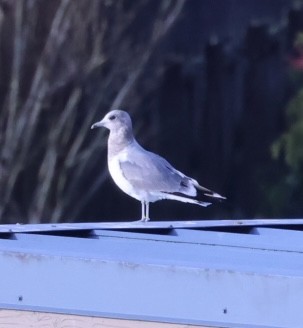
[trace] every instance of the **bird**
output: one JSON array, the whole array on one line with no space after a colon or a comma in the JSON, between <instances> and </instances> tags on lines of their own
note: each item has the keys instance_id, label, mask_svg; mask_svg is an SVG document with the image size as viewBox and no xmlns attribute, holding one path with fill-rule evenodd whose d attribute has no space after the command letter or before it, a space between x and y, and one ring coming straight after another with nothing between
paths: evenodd
<instances>
[{"instance_id":1,"label":"bird","mask_svg":"<svg viewBox=\"0 0 303 328\"><path fill-rule=\"evenodd\" d=\"M90 129L103 127L109 130L108 143L107 160L109 173L117 186L125 193L141 202L141 221L146 222L150 220L149 213L149 204L161 200L174 200L182 202L194 204L204 207L211 205L211 203L202 201L195 198L197 195L197 190L201 191L207 196L222 200L227 198L218 193L202 186L194 179L184 174L176 169L164 158L152 152L145 150L136 140L133 133L133 129L131 117L126 111L116 109L107 113L102 120L93 124Z\"/></svg>"}]
</instances>

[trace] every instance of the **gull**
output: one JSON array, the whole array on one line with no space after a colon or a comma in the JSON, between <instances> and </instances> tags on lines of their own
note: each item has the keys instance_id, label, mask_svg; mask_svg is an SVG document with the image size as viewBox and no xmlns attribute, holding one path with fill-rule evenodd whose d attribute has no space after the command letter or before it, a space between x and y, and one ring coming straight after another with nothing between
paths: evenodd
<instances>
[{"instance_id":1,"label":"gull","mask_svg":"<svg viewBox=\"0 0 303 328\"><path fill-rule=\"evenodd\" d=\"M128 113L121 110L112 110L104 116L102 120L92 125L91 129L102 127L106 128L110 131L108 139L108 151L107 158L109 171L112 178L118 187L127 194L141 202L141 221L145 222L150 220L149 215L149 203L165 199L194 204L204 207L211 205L211 203L198 200L194 198L197 194L197 190L201 191L207 196L219 199L225 199L225 197L202 186L194 179L175 169L167 160L156 154L146 150L138 144L133 134L132 121Z\"/></svg>"}]
</instances>

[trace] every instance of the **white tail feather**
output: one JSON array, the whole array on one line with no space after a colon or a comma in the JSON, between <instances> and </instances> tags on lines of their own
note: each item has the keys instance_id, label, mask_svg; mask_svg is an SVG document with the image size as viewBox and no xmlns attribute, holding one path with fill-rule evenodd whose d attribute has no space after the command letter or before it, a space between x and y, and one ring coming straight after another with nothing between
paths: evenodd
<instances>
[{"instance_id":1,"label":"white tail feather","mask_svg":"<svg viewBox=\"0 0 303 328\"><path fill-rule=\"evenodd\" d=\"M220 199L224 200L227 198L223 196L220 195L220 194L213 192L215 193L209 194L210 193L206 193L203 195L207 196Z\"/></svg>"},{"instance_id":2,"label":"white tail feather","mask_svg":"<svg viewBox=\"0 0 303 328\"><path fill-rule=\"evenodd\" d=\"M198 200L185 197L177 195L171 194L163 194L163 199L173 200L182 201L180 202L195 204L201 206L206 207L212 204L212 203L200 201Z\"/></svg>"},{"instance_id":3,"label":"white tail feather","mask_svg":"<svg viewBox=\"0 0 303 328\"><path fill-rule=\"evenodd\" d=\"M219 194L215 192L214 192L211 190L200 185L199 184L196 180L192 180L195 187L200 190L204 192L204 196L205 194L206 196L216 198L221 199L223 200L227 198L223 196L222 196Z\"/></svg>"}]
</instances>

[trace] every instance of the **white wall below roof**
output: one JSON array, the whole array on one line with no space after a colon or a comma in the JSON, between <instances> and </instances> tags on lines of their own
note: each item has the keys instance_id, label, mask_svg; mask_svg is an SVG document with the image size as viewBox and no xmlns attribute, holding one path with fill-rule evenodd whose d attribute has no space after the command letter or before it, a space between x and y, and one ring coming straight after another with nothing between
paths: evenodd
<instances>
[{"instance_id":1,"label":"white wall below roof","mask_svg":"<svg viewBox=\"0 0 303 328\"><path fill-rule=\"evenodd\" d=\"M38 328L42 327L55 328L70 328L77 327L94 328L98 327L123 328L176 328L193 328L197 327L204 328L211 328L208 326L197 326L180 324L175 324L155 322L140 321L120 319L115 319L99 317L94 317L74 315L28 311L8 310L0 310L0 327L5 328L9 327L16 328Z\"/></svg>"}]
</instances>

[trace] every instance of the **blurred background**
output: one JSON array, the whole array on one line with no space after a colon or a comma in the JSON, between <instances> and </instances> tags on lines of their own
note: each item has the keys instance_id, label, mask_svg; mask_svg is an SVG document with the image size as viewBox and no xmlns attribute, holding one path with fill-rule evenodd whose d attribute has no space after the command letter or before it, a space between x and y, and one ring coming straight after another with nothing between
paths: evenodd
<instances>
[{"instance_id":1,"label":"blurred background","mask_svg":"<svg viewBox=\"0 0 303 328\"><path fill-rule=\"evenodd\" d=\"M106 156L107 131L90 130L90 126L111 109L118 108L127 110L133 118L136 137L143 146L166 157L177 169L197 179L203 185L227 196L228 200L205 209L194 205L168 201L151 204L151 217L155 220L275 217L297 217L303 214L303 7L301 1L280 0L59 0L0 0L0 223L19 223L134 220L140 217L140 203L126 195L116 187L109 177Z\"/></svg>"}]
</instances>

